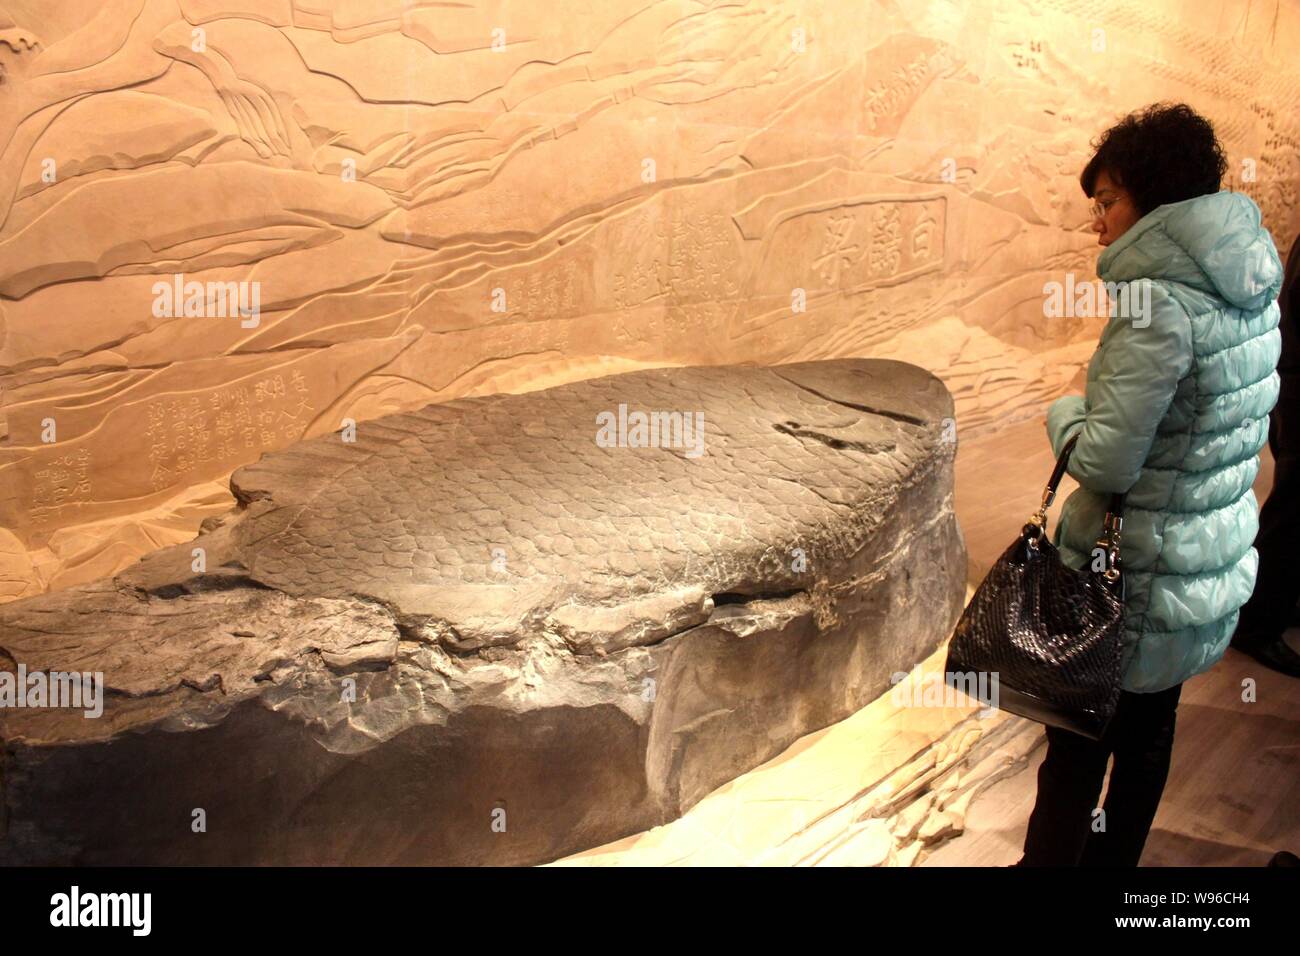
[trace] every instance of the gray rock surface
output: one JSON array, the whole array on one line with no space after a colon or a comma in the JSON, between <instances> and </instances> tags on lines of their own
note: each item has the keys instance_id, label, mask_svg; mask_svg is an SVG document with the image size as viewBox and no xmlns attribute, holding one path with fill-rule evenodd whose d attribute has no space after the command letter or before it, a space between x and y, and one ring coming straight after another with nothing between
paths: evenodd
<instances>
[{"instance_id":1,"label":"gray rock surface","mask_svg":"<svg viewBox=\"0 0 1300 956\"><path fill-rule=\"evenodd\" d=\"M65 709L0 709L3 863L359 863L532 864L674 820L711 790L865 705L945 638L963 606L966 555L952 507L952 398L939 380L918 367L888 360L839 360L782 366L657 369L607 377L522 395L464 399L358 424L354 443L333 434L302 442L235 472L231 484L241 505L187 544L157 552L112 579L0 606L0 670L103 672L108 690L101 718ZM681 447L602 447L596 440L598 414L630 410L704 413L703 455Z\"/></svg>"}]
</instances>

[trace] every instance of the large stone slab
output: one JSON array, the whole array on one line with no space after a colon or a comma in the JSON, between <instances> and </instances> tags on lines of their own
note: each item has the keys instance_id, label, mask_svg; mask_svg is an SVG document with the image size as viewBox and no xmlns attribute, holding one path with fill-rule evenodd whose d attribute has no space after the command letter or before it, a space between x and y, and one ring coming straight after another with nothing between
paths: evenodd
<instances>
[{"instance_id":1,"label":"large stone slab","mask_svg":"<svg viewBox=\"0 0 1300 956\"><path fill-rule=\"evenodd\" d=\"M718 786L870 702L946 637L963 604L966 552L952 509L953 400L941 381L918 367L889 360L842 360L778 366L659 369L610 376L523 395L463 399L357 424L354 442L341 432L301 442L237 471L230 482L240 505L191 542L156 552L114 578L0 606L0 669L34 672L102 672L108 691L99 718L68 708L0 708L4 825L0 861L8 863L348 863L531 864L551 859L674 819ZM700 446L632 447L597 440L602 423L638 412L674 412L704 424Z\"/></svg>"}]
</instances>

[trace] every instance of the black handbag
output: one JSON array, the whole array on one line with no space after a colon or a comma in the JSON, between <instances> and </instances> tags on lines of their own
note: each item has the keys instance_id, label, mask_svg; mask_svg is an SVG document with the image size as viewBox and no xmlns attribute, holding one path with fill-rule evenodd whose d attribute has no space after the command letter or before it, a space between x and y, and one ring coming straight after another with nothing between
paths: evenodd
<instances>
[{"instance_id":1,"label":"black handbag","mask_svg":"<svg viewBox=\"0 0 1300 956\"><path fill-rule=\"evenodd\" d=\"M990 706L1097 740L1115 713L1121 690L1121 663L1124 616L1124 582L1119 553L1124 493L1113 493L1093 555L1103 549L1105 570L1096 570L1097 559L1077 571L1063 564L1057 547L1047 537L1047 512L1078 434L1064 445L1045 490L1041 506L990 570L961 616L949 645L944 682Z\"/></svg>"}]
</instances>

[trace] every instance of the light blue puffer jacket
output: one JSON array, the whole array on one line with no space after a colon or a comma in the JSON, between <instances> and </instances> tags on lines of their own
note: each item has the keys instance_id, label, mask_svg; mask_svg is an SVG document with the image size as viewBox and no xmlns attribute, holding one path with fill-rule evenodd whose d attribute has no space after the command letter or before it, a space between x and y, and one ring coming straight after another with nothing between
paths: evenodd
<instances>
[{"instance_id":1,"label":"light blue puffer jacket","mask_svg":"<svg viewBox=\"0 0 1300 956\"><path fill-rule=\"evenodd\" d=\"M1150 279L1150 311L1142 318L1111 316L1087 369L1086 396L1066 395L1050 406L1046 424L1054 456L1073 433L1080 432L1066 469L1081 485L1066 501L1052 537L1065 563L1077 569L1090 562L1111 491L1126 492L1120 550L1126 579L1123 689L1134 692L1159 692L1212 667L1223 655L1257 576L1258 503L1252 490L1280 383L1276 368L1281 349L1277 298L1283 274L1279 256L1255 203L1245 194L1224 191L1156 207L1103 250L1096 269L1107 283Z\"/></svg>"}]
</instances>

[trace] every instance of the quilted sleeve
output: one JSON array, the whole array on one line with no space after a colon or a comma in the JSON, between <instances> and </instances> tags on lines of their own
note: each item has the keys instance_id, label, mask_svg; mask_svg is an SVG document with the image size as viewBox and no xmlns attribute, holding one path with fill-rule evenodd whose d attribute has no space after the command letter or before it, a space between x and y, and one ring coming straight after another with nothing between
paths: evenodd
<instances>
[{"instance_id":1,"label":"quilted sleeve","mask_svg":"<svg viewBox=\"0 0 1300 956\"><path fill-rule=\"evenodd\" d=\"M1057 399L1049 408L1047 416L1047 429L1054 459L1058 457L1065 442L1078 426L1082 425L1086 417L1086 402L1084 397L1079 395L1066 395Z\"/></svg>"},{"instance_id":2,"label":"quilted sleeve","mask_svg":"<svg viewBox=\"0 0 1300 956\"><path fill-rule=\"evenodd\" d=\"M1085 397L1065 396L1053 403L1048 414L1048 431L1055 456L1072 434L1079 434L1066 469L1082 486L1098 493L1127 492L1136 482L1151 447L1158 426L1170 406L1180 380L1193 368L1193 347L1190 322L1185 310L1156 283L1150 283L1150 305L1140 317L1112 316L1103 339L1097 373L1087 385Z\"/></svg>"}]
</instances>

